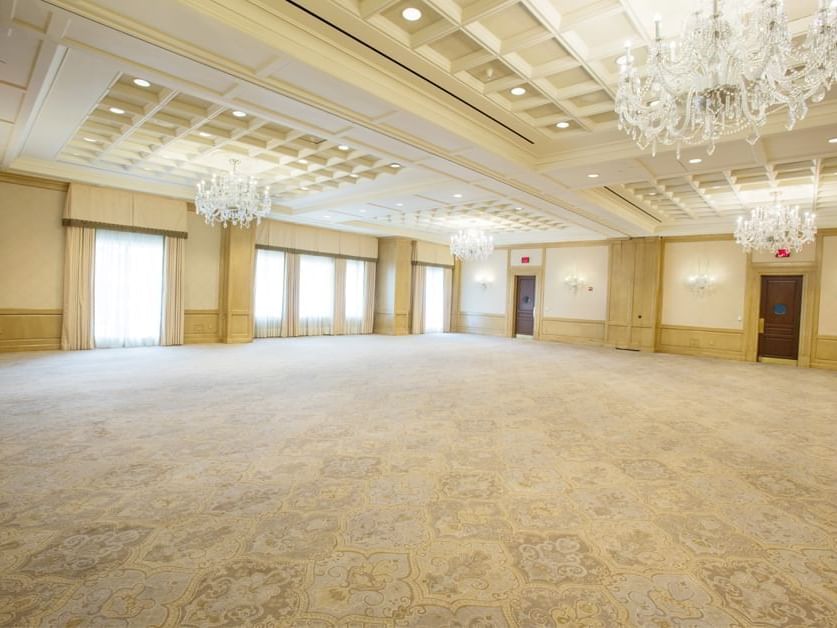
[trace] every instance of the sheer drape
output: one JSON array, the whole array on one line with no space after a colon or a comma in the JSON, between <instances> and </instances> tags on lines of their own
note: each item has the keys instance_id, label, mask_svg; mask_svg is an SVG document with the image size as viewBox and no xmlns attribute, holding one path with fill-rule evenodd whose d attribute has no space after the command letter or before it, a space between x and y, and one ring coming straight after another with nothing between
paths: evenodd
<instances>
[{"instance_id":1,"label":"sheer drape","mask_svg":"<svg viewBox=\"0 0 837 628\"><path fill-rule=\"evenodd\" d=\"M374 320L374 310L376 283L376 262L364 261L364 279L365 283L364 290L364 312L363 323L361 333L370 334L373 332Z\"/></svg>"},{"instance_id":2,"label":"sheer drape","mask_svg":"<svg viewBox=\"0 0 837 628\"><path fill-rule=\"evenodd\" d=\"M256 254L256 265L254 291L255 295L254 304L255 330L255 337L261 338L281 336L285 309L285 287L287 279L285 272L285 253L280 251L257 249Z\"/></svg>"},{"instance_id":3,"label":"sheer drape","mask_svg":"<svg viewBox=\"0 0 837 628\"><path fill-rule=\"evenodd\" d=\"M332 333L334 312L335 272L335 266L333 258L323 256L299 255L299 291L297 335L327 335Z\"/></svg>"},{"instance_id":4,"label":"sheer drape","mask_svg":"<svg viewBox=\"0 0 837 628\"><path fill-rule=\"evenodd\" d=\"M96 347L124 347L160 344L163 301L164 243L162 236L103 230L96 231L94 282L94 339Z\"/></svg>"},{"instance_id":5,"label":"sheer drape","mask_svg":"<svg viewBox=\"0 0 837 628\"><path fill-rule=\"evenodd\" d=\"M416 334L424 333L425 329L425 309L424 305L425 299L425 284L427 267L420 265L414 265L412 273L412 316L411 333Z\"/></svg>"},{"instance_id":6,"label":"sheer drape","mask_svg":"<svg viewBox=\"0 0 837 628\"><path fill-rule=\"evenodd\" d=\"M452 286L453 270L449 268L445 268L443 271L443 297L444 301L443 308L443 331L447 333L451 331L452 290Z\"/></svg>"},{"instance_id":7,"label":"sheer drape","mask_svg":"<svg viewBox=\"0 0 837 628\"><path fill-rule=\"evenodd\" d=\"M93 349L93 276L96 242L96 231L90 228L70 226L65 228L65 255L64 278L63 312L61 346L63 350Z\"/></svg>"},{"instance_id":8,"label":"sheer drape","mask_svg":"<svg viewBox=\"0 0 837 628\"><path fill-rule=\"evenodd\" d=\"M167 346L183 344L184 336L184 290L183 283L185 247L185 239L166 236L165 243L164 303L163 311L162 344Z\"/></svg>"},{"instance_id":9,"label":"sheer drape","mask_svg":"<svg viewBox=\"0 0 837 628\"><path fill-rule=\"evenodd\" d=\"M436 333L444 331L444 307L445 303L444 292L444 273L442 268L436 267L426 267L425 278L424 307L424 333Z\"/></svg>"},{"instance_id":10,"label":"sheer drape","mask_svg":"<svg viewBox=\"0 0 837 628\"><path fill-rule=\"evenodd\" d=\"M284 291L285 301L283 312L282 329L281 336L286 337L297 336L297 325L299 309L299 266L300 254L286 253L285 258L285 293Z\"/></svg>"},{"instance_id":11,"label":"sheer drape","mask_svg":"<svg viewBox=\"0 0 837 628\"><path fill-rule=\"evenodd\" d=\"M344 291L345 303L344 334L362 334L366 312L365 302L366 298L366 262L358 260L343 260L345 264L345 287Z\"/></svg>"}]
</instances>

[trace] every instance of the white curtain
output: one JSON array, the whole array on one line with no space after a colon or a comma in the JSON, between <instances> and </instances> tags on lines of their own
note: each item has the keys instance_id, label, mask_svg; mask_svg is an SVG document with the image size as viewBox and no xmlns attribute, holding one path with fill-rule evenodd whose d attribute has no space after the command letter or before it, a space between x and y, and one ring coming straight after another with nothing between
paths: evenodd
<instances>
[{"instance_id":1,"label":"white curtain","mask_svg":"<svg viewBox=\"0 0 837 628\"><path fill-rule=\"evenodd\" d=\"M96 347L123 347L160 344L163 298L164 236L105 230L96 230L94 282L94 339Z\"/></svg>"},{"instance_id":2,"label":"white curtain","mask_svg":"<svg viewBox=\"0 0 837 628\"><path fill-rule=\"evenodd\" d=\"M444 331L445 321L444 310L445 306L444 275L444 269L437 267L426 267L425 272L424 315L424 333L436 333Z\"/></svg>"},{"instance_id":3,"label":"white curtain","mask_svg":"<svg viewBox=\"0 0 837 628\"><path fill-rule=\"evenodd\" d=\"M254 312L255 322L255 337L261 338L268 337L277 337L282 335L282 325L285 306L285 286L286 282L285 267L285 252L262 249L256 249L256 265L254 290L255 294Z\"/></svg>"},{"instance_id":4,"label":"white curtain","mask_svg":"<svg viewBox=\"0 0 837 628\"><path fill-rule=\"evenodd\" d=\"M299 289L297 335L328 335L332 333L334 312L335 274L334 258L322 256L299 255L299 272L298 291Z\"/></svg>"},{"instance_id":5,"label":"white curtain","mask_svg":"<svg viewBox=\"0 0 837 628\"><path fill-rule=\"evenodd\" d=\"M363 333L364 318L366 313L366 262L358 260L346 260L345 281L345 334L358 334Z\"/></svg>"}]
</instances>

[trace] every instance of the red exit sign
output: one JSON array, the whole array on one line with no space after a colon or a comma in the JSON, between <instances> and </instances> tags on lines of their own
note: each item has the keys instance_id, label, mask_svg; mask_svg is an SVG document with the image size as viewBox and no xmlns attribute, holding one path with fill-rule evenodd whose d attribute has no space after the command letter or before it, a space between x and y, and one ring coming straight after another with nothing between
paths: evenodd
<instances>
[{"instance_id":1,"label":"red exit sign","mask_svg":"<svg viewBox=\"0 0 837 628\"><path fill-rule=\"evenodd\" d=\"M524 256L522 257L521 258L521 264L526 264L530 263L530 257L528 256Z\"/></svg>"}]
</instances>

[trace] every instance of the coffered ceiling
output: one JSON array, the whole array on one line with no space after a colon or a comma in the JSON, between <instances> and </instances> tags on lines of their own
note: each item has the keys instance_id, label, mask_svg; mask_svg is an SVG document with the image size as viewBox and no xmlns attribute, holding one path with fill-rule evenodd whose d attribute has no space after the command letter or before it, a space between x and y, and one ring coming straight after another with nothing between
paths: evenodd
<instances>
[{"instance_id":1,"label":"coffered ceiling","mask_svg":"<svg viewBox=\"0 0 837 628\"><path fill-rule=\"evenodd\" d=\"M733 137L709 156L701 148L652 155L637 148L615 125L612 109L618 56L625 39L632 39L641 57L654 13L662 13L666 35L673 35L692 2L679 0L149 0L137 4L115 0L0 0L0 147L3 169L191 197L195 182L229 168L229 159L237 159L243 172L270 186L276 218L382 235L400 234L440 241L462 227L477 226L493 232L499 242L535 242L665 234L730 232L737 216L779 189L784 199L818 212L822 226L837 225L837 142L837 89L789 134L780 115L772 118L756 147ZM803 32L817 4L815 0L787 4L794 32ZM404 20L405 8L418 8L421 19Z\"/></svg>"}]
</instances>

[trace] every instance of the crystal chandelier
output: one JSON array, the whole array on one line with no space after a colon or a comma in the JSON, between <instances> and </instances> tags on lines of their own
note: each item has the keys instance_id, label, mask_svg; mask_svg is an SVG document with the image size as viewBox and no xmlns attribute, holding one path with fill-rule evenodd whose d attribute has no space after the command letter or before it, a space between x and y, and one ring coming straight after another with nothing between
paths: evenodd
<instances>
[{"instance_id":1,"label":"crystal chandelier","mask_svg":"<svg viewBox=\"0 0 837 628\"><path fill-rule=\"evenodd\" d=\"M745 220L743 216L739 216L735 232L736 242L742 246L747 253L753 250L768 250L774 252L782 250L792 250L799 252L805 244L814 240L816 234L815 215L807 212L801 218L798 206L787 206L780 203L778 194L774 193L774 201L769 206L757 207L751 211L750 218Z\"/></svg>"},{"instance_id":2,"label":"crystal chandelier","mask_svg":"<svg viewBox=\"0 0 837 628\"><path fill-rule=\"evenodd\" d=\"M450 237L450 250L452 255L461 260L484 260L488 258L494 250L494 244L493 237L484 233L483 231L475 229L462 230Z\"/></svg>"},{"instance_id":3,"label":"crystal chandelier","mask_svg":"<svg viewBox=\"0 0 837 628\"><path fill-rule=\"evenodd\" d=\"M268 186L260 190L254 177L245 177L238 174L239 160L231 159L231 172L220 176L214 174L208 186L206 181L198 182L195 200L197 213L205 217L206 222L211 225L220 222L226 228L229 223L246 229L254 219L258 223L271 212L271 203Z\"/></svg>"},{"instance_id":4,"label":"crystal chandelier","mask_svg":"<svg viewBox=\"0 0 837 628\"><path fill-rule=\"evenodd\" d=\"M748 141L754 145L769 113L787 107L787 130L806 115L809 101L820 102L837 77L837 0L820 0L819 8L801 45L793 45L782 0L752 0L743 6L721 11L718 0L714 0L710 16L698 11L687 20L679 41L666 44L660 34L660 17L655 18L656 36L650 47L646 70L642 75L634 65L629 42L623 59L615 106L620 126L644 149L650 145L654 154L658 144L675 145L679 156L680 145L708 143L708 153L712 155L718 138L746 130L750 132Z\"/></svg>"}]
</instances>

